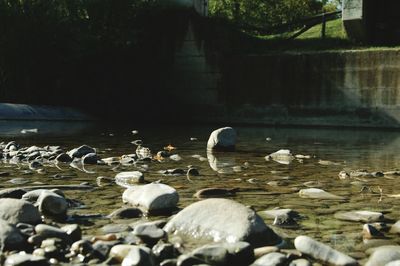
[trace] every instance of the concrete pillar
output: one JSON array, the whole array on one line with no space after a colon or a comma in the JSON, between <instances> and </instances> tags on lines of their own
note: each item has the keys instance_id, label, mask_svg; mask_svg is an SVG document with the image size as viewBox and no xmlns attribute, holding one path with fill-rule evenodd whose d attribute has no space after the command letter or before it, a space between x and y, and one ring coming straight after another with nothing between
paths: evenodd
<instances>
[{"instance_id":1,"label":"concrete pillar","mask_svg":"<svg viewBox=\"0 0 400 266\"><path fill-rule=\"evenodd\" d=\"M343 0L343 13L342 17L345 29L350 39L358 41L366 41L367 37L366 29L365 12L365 4L364 0Z\"/></svg>"}]
</instances>

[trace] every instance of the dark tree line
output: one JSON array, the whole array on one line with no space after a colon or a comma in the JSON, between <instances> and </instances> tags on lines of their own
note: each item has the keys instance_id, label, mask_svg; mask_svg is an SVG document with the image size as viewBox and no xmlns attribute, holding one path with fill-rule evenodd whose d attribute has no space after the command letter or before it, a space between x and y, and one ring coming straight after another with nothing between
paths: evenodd
<instances>
[{"instance_id":1,"label":"dark tree line","mask_svg":"<svg viewBox=\"0 0 400 266\"><path fill-rule=\"evenodd\" d=\"M246 24L266 28L294 22L307 17L324 12L333 11L340 7L340 0L335 0L331 1L325 0L210 0L210 13L212 16L226 18L240 24Z\"/></svg>"}]
</instances>

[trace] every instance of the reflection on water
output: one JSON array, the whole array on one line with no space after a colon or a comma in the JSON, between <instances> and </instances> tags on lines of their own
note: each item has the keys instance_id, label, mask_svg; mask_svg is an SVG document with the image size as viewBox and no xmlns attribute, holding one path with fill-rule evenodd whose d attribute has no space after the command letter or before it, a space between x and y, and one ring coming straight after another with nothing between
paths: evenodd
<instances>
[{"instance_id":1,"label":"reflection on water","mask_svg":"<svg viewBox=\"0 0 400 266\"><path fill-rule=\"evenodd\" d=\"M399 170L400 158L400 133L387 131L281 128L236 128L238 135L237 151L226 153L207 153L206 145L209 134L216 127L186 127L174 126L142 127L135 125L128 127L109 127L101 126L85 128L82 124L59 127L39 124L32 124L19 126L0 122L2 141L17 140L22 146L35 145L39 146L52 145L60 145L65 150L85 144L95 147L102 158L134 153L136 148L131 142L139 138L155 154L169 144L178 148L174 152L182 157L181 161L165 160L143 163L139 165L101 166L92 166L85 168L81 165L74 167L67 165L47 165L45 174L29 174L27 165L0 164L0 171L11 172L10 177L2 177L2 187L13 187L18 186L6 181L23 176L28 179L29 183L62 184L88 182L95 185L97 176L114 177L118 172L139 170L144 172L147 182L160 181L175 187L181 196L180 207L184 207L197 200L192 195L199 189L210 187L239 189L234 199L246 205L251 205L258 211L276 208L290 208L300 213L302 218L299 222L300 227L294 229L273 227L279 234L290 239L300 234L309 235L346 252L364 250L369 246L362 241L361 233L363 224L336 220L333 215L338 211L351 210L367 210L384 212L388 219L396 220L400 218L398 199L384 196L388 194L400 194L400 183L397 176L368 177L356 179L339 179L338 175L341 170L350 171L364 169L369 172ZM95 188L92 192L66 191L68 197L81 201L84 205L76 209L72 209L70 213L91 214L108 214L122 206L122 188L116 185ZM310 187L317 187L346 199L345 201L335 201L299 198L298 190ZM289 149L293 155L302 155L286 164L281 164L272 160L266 161L265 156L282 149ZM186 169L190 165L196 167L201 175L188 178L184 175L160 175L162 170L179 168ZM106 219L92 219L83 226L87 233L96 233L99 227L110 222ZM20 134L21 128L39 128L38 133L27 137ZM388 241L399 242L396 236L388 234ZM140 132L135 136L131 133L134 128ZM267 224L272 225L273 221L265 218Z\"/></svg>"}]
</instances>

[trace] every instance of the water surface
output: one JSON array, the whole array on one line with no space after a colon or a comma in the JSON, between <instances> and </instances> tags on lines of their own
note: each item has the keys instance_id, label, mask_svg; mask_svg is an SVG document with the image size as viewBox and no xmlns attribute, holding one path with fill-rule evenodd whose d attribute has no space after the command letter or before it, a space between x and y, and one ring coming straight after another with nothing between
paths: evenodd
<instances>
[{"instance_id":1,"label":"water surface","mask_svg":"<svg viewBox=\"0 0 400 266\"><path fill-rule=\"evenodd\" d=\"M236 188L240 190L232 199L253 207L262 214L263 210L277 208L290 208L302 214L299 228L287 229L272 226L280 235L290 240L301 234L311 236L345 252L363 251L371 245L363 242L361 235L363 223L340 221L334 218L334 212L348 210L366 210L383 212L390 223L400 218L400 210L397 198L390 198L385 195L400 193L400 184L396 177L382 177L342 180L338 179L338 173L343 170L350 171L360 169L364 169L370 172L395 170L400 168L400 132L372 130L279 128L263 128L237 127L238 141L236 152L207 154L206 147L208 136L215 126L142 126L133 124L121 126L61 124L52 128L45 124L31 124L10 124L11 130L7 130L7 124L2 124L1 139L4 143L15 139L21 146L32 146L59 145L66 150L85 144L95 147L102 158L134 153L136 148L131 142L136 139L143 139L143 146L149 147L155 153L170 144L178 149L174 152L182 157L181 161L166 160L128 166L85 166L85 172L60 163L57 168L53 164L45 165L46 173L28 173L28 165L11 165L7 163L0 164L0 171L10 172L11 176L1 177L3 188L19 186L7 181L11 179L22 177L27 179L28 183L23 185L46 184L78 184L86 181L96 187L93 191L66 191L67 196L82 203L81 206L70 210L69 214L100 214L104 216L123 205L121 196L124 189L115 184L98 188L95 181L98 176L114 177L118 172L134 170L144 171L146 182L160 181L176 188L180 196L180 209L197 200L192 195L200 189L209 187L228 188ZM304 199L299 197L298 191L306 187L305 182L315 181L314 185L331 193L345 197L343 201ZM282 164L272 161L266 161L264 156L281 149L290 149L293 154L310 155L310 159L294 160L289 164ZM109 219L96 216L92 218L79 220L86 234L99 234L103 225L111 223ZM189 178L185 175L179 176L165 176L159 171L176 168L186 169L190 165L196 167L200 172L200 176ZM21 134L20 129L37 127L39 134ZM387 233L387 240L395 243L399 242L398 237ZM272 225L273 220L265 219L267 225ZM117 223L131 223L135 220L126 220ZM131 130L139 130L137 135L132 135Z\"/></svg>"}]
</instances>

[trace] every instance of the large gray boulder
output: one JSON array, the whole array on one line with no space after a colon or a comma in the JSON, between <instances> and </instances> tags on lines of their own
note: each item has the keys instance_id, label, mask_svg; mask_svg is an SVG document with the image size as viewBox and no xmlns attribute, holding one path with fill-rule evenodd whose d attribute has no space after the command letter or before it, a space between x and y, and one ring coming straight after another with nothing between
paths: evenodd
<instances>
[{"instance_id":1,"label":"large gray boulder","mask_svg":"<svg viewBox=\"0 0 400 266\"><path fill-rule=\"evenodd\" d=\"M148 212L169 210L176 208L177 204L179 200L179 196L176 190L170 186L163 184L154 183L146 185L132 187L125 190L122 197L124 202L126 202L134 206L136 206Z\"/></svg>"},{"instance_id":2,"label":"large gray boulder","mask_svg":"<svg viewBox=\"0 0 400 266\"><path fill-rule=\"evenodd\" d=\"M233 243L233 242L244 241L248 242L255 246L268 245L273 245L278 244L282 239L274 233L254 211L239 203L232 200L224 199L209 199L194 203L184 209L171 219L163 229L171 234L176 233L187 237L191 237L218 242L221 241Z\"/></svg>"},{"instance_id":3,"label":"large gray boulder","mask_svg":"<svg viewBox=\"0 0 400 266\"><path fill-rule=\"evenodd\" d=\"M19 230L14 226L5 221L0 219L0 253L4 250L11 250L16 249L25 243L25 239L21 234Z\"/></svg>"},{"instance_id":4,"label":"large gray boulder","mask_svg":"<svg viewBox=\"0 0 400 266\"><path fill-rule=\"evenodd\" d=\"M216 130L212 132L208 140L207 145L207 149L210 150L226 150L230 151L235 149L236 139L236 132L233 128L229 127L225 127Z\"/></svg>"},{"instance_id":5,"label":"large gray boulder","mask_svg":"<svg viewBox=\"0 0 400 266\"><path fill-rule=\"evenodd\" d=\"M365 266L384 266L391 262L398 260L400 260L400 246L382 246L377 248L376 248L371 255Z\"/></svg>"},{"instance_id":6,"label":"large gray boulder","mask_svg":"<svg viewBox=\"0 0 400 266\"><path fill-rule=\"evenodd\" d=\"M357 261L349 256L331 248L328 246L309 237L305 236L299 236L295 239L294 244L297 250L304 254L306 254L316 259L328 264L337 265L350 266L354 265L359 265Z\"/></svg>"},{"instance_id":7,"label":"large gray boulder","mask_svg":"<svg viewBox=\"0 0 400 266\"><path fill-rule=\"evenodd\" d=\"M39 223L41 220L41 216L37 208L32 204L24 200L7 198L2 198L4 199L0 199L0 218L12 224L22 223L35 224Z\"/></svg>"}]
</instances>

